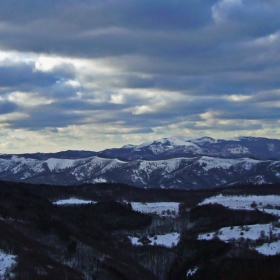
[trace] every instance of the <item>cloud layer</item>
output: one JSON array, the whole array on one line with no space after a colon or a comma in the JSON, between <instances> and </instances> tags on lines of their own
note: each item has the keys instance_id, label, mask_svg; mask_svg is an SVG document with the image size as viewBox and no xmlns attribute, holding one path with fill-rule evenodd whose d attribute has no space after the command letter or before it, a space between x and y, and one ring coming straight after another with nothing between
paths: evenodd
<instances>
[{"instance_id":1,"label":"cloud layer","mask_svg":"<svg viewBox=\"0 0 280 280\"><path fill-rule=\"evenodd\" d=\"M155 138L179 134L192 137L206 135L217 137L229 137L239 135L253 135L280 138L280 109L280 2L272 0L238 0L140 1L136 0L96 1L61 0L57 1L20 0L1 0L0 16L0 104L1 148L3 152L44 151L67 149L86 149L97 150L128 143L137 143Z\"/></svg>"}]
</instances>

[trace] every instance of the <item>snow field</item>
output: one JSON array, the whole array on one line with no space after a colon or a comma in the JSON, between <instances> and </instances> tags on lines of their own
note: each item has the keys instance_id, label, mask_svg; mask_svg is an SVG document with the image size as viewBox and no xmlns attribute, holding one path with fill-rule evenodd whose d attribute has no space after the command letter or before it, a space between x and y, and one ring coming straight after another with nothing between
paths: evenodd
<instances>
[{"instance_id":1,"label":"snow field","mask_svg":"<svg viewBox=\"0 0 280 280\"><path fill-rule=\"evenodd\" d=\"M51 158L45 161L47 162L48 167L51 171L55 170L59 170L72 167L77 160L67 159L63 159Z\"/></svg>"},{"instance_id":2,"label":"snow field","mask_svg":"<svg viewBox=\"0 0 280 280\"><path fill-rule=\"evenodd\" d=\"M280 217L280 210L276 209L269 209L266 208L262 209L258 209L261 210L269 214L271 214L275 216Z\"/></svg>"},{"instance_id":3,"label":"snow field","mask_svg":"<svg viewBox=\"0 0 280 280\"><path fill-rule=\"evenodd\" d=\"M180 234L176 232L172 232L174 233L170 233L162 235L156 235L153 237L148 237L148 238L151 242L147 245L158 246L163 246L171 248L172 247L177 245L180 239ZM132 244L133 245L142 246L144 245L140 242L138 242L139 238L138 237L134 237L128 236Z\"/></svg>"},{"instance_id":4,"label":"snow field","mask_svg":"<svg viewBox=\"0 0 280 280\"><path fill-rule=\"evenodd\" d=\"M1 251L0 252L0 278L1 280L3 276L4 278L5 271L10 268L13 264L16 264L15 258L17 257L14 255L7 254Z\"/></svg>"},{"instance_id":5,"label":"snow field","mask_svg":"<svg viewBox=\"0 0 280 280\"><path fill-rule=\"evenodd\" d=\"M179 203L177 202L155 202L149 203L135 202L131 202L132 208L133 210L138 211L144 213L156 214L160 216L172 216L174 217L178 215L179 211Z\"/></svg>"},{"instance_id":6,"label":"snow field","mask_svg":"<svg viewBox=\"0 0 280 280\"><path fill-rule=\"evenodd\" d=\"M221 194L216 196L205 199L204 201L198 204L199 205L203 205L212 203L213 204L215 203L220 204L231 209L254 210L256 209L251 204L255 202L256 208L258 208L260 211L263 210L266 212L279 215L279 212L275 209L267 209L265 208L269 206L276 207L276 206L280 207L280 196L274 195L259 196L255 195L243 196L225 196ZM272 211L269 210L274 210Z\"/></svg>"},{"instance_id":7,"label":"snow field","mask_svg":"<svg viewBox=\"0 0 280 280\"><path fill-rule=\"evenodd\" d=\"M272 233L273 237L280 238L280 228L275 227L271 224L255 224L255 225L228 227L226 227L222 228L215 232L206 233L202 234L199 234L198 239L199 240L210 240L214 238L214 237L218 237L221 240L227 242L234 239L236 240L242 237L243 238L252 240L256 240L260 238L269 238Z\"/></svg>"},{"instance_id":8,"label":"snow field","mask_svg":"<svg viewBox=\"0 0 280 280\"><path fill-rule=\"evenodd\" d=\"M97 202L86 200L84 200L76 198L71 198L67 199L61 200L54 202L53 203L53 204L60 205L78 204L86 204L91 203L95 203Z\"/></svg>"},{"instance_id":9,"label":"snow field","mask_svg":"<svg viewBox=\"0 0 280 280\"><path fill-rule=\"evenodd\" d=\"M177 169L182 161L182 158L176 158L167 160L149 161L142 161L139 166L139 169L145 171L150 177L150 174L154 171L155 167L157 169L164 169L164 173L170 173Z\"/></svg>"},{"instance_id":10,"label":"snow field","mask_svg":"<svg viewBox=\"0 0 280 280\"><path fill-rule=\"evenodd\" d=\"M202 156L198 161L199 164L203 167L204 171L209 171L210 169L219 168L224 169L228 169L236 163L236 160L232 159L227 159L215 158L206 156Z\"/></svg>"},{"instance_id":11,"label":"snow field","mask_svg":"<svg viewBox=\"0 0 280 280\"><path fill-rule=\"evenodd\" d=\"M220 195L208 198L203 201L199 205L211 204L217 203L222 205L231 209L252 210L258 209L259 210L280 217L280 210L276 209L272 209L272 207L280 207L280 196L274 195L259 196L255 195L243 196L223 196L221 193ZM199 240L210 240L215 237L217 237L221 240L227 242L234 239L236 240L242 237L246 239L255 240L260 238L265 239L269 239L271 235L275 237L280 239L280 228L275 227L271 224L256 224L254 225L229 227L225 227L215 232L208 233L204 234L200 234L198 237ZM266 255L274 255L280 253L280 240L270 243L265 243L261 246L254 248L260 253Z\"/></svg>"},{"instance_id":12,"label":"snow field","mask_svg":"<svg viewBox=\"0 0 280 280\"><path fill-rule=\"evenodd\" d=\"M278 241L270 243L266 243L259 247L254 248L260 253L264 255L275 255L280 253L280 240L278 240Z\"/></svg>"}]
</instances>

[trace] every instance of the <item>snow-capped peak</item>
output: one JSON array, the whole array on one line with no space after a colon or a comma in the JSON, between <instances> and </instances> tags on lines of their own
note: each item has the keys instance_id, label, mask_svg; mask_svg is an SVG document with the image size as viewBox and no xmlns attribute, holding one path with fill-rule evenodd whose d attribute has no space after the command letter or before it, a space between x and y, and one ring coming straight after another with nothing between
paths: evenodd
<instances>
[{"instance_id":1,"label":"snow-capped peak","mask_svg":"<svg viewBox=\"0 0 280 280\"><path fill-rule=\"evenodd\" d=\"M200 145L209 144L209 143L212 144L217 142L217 140L210 137L204 136L206 137L203 137L195 139L190 139L189 141L196 144Z\"/></svg>"},{"instance_id":2,"label":"snow-capped peak","mask_svg":"<svg viewBox=\"0 0 280 280\"><path fill-rule=\"evenodd\" d=\"M121 147L125 149L130 149L136 146L137 145L128 144Z\"/></svg>"}]
</instances>

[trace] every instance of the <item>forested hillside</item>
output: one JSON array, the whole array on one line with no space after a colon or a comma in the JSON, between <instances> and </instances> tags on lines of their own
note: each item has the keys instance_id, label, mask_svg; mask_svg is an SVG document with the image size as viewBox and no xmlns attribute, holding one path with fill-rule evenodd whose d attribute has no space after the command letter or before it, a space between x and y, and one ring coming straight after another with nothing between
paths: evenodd
<instances>
[{"instance_id":1,"label":"forested hillside","mask_svg":"<svg viewBox=\"0 0 280 280\"><path fill-rule=\"evenodd\" d=\"M271 279L280 279L280 258L276 254L280 250L277 246L280 235L279 215L280 211L280 189L278 185L256 186L241 186L229 188L194 191L150 189L138 189L127 185L103 184L64 187L58 186L22 184L7 182L0 182L0 250L1 254L0 265L0 279L114 279ZM241 202L234 208L232 203L238 196ZM273 256L268 256L266 248L270 248Z\"/></svg>"}]
</instances>

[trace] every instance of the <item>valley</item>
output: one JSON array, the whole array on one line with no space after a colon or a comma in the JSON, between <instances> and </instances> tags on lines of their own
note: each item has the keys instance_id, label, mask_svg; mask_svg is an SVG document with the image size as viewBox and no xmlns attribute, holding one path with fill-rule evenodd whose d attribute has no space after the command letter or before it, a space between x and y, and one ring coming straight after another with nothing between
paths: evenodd
<instances>
[{"instance_id":1,"label":"valley","mask_svg":"<svg viewBox=\"0 0 280 280\"><path fill-rule=\"evenodd\" d=\"M0 266L1 270L0 279L74 279L214 279L278 279L280 275L279 267L280 261L280 190L279 185L242 185L226 188L199 190L189 190L143 189L121 184L86 184L78 186L60 186L5 182L1 181L0 186L0 249L1 253Z\"/></svg>"}]
</instances>

